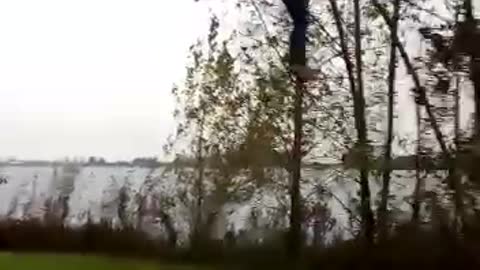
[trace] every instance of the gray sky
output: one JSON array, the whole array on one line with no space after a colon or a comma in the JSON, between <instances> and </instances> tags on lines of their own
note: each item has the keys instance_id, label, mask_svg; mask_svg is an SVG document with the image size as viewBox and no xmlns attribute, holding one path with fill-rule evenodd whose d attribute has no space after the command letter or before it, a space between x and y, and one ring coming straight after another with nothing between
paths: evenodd
<instances>
[{"instance_id":1,"label":"gray sky","mask_svg":"<svg viewBox=\"0 0 480 270\"><path fill-rule=\"evenodd\" d=\"M208 27L208 12L205 1L183 0L166 1L162 0L0 0L0 157L11 156L26 158L57 159L66 156L80 156L99 155L111 159L129 159L135 156L159 155L166 138L173 130L174 125L172 117L174 102L170 92L173 83L181 81L184 71L187 49ZM413 133L407 127L414 122L414 114L400 114L398 125L407 133ZM406 90L399 98L404 105L412 102ZM479 4L480 0L474 0L475 5ZM408 111L413 111L413 104Z\"/></svg>"},{"instance_id":2,"label":"gray sky","mask_svg":"<svg viewBox=\"0 0 480 270\"><path fill-rule=\"evenodd\" d=\"M150 155L159 154L167 136L172 132L173 124L171 115L174 105L170 92L173 83L180 81L183 75L187 50L197 36L208 27L207 8L191 0L86 0L78 1L56 0L2 0L0 6L0 157L12 155L23 158L60 158L64 156L77 156L100 155L110 159L122 159L140 155Z\"/></svg>"}]
</instances>

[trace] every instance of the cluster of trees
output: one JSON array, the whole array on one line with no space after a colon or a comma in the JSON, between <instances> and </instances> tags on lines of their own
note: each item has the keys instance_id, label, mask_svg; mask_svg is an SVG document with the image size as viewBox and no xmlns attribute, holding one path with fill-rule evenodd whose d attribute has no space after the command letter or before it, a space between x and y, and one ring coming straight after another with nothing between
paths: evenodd
<instances>
[{"instance_id":1,"label":"cluster of trees","mask_svg":"<svg viewBox=\"0 0 480 270\"><path fill-rule=\"evenodd\" d=\"M207 220L204 210L207 197L216 197L218 204L249 202L262 190L273 190L287 209L281 218L289 220L287 248L297 258L309 217L325 212L325 194L328 190L322 181L313 181L302 175L302 160L312 160L324 156L340 158L346 153L357 171L354 178L358 186L358 205L341 204L357 223L352 224L353 237L368 245L390 238L396 225L395 213L391 203L393 170L392 160L399 150L408 152L415 160L413 180L414 190L409 199L411 222L418 225L424 222L433 225L433 208L453 209L446 217L446 225L462 233L476 217L477 149L480 126L480 33L471 0L433 1L383 0L348 0L310 1L309 62L321 71L318 81L303 84L288 72L287 62L289 21L281 2L277 0L246 1L238 0L234 12L240 23L225 39L218 36L220 31L223 35L222 18L212 15L209 36L191 47L191 60L184 85L174 88L173 93L178 99L178 109L175 113L178 123L177 132L166 149L189 157L195 169L183 169L184 178L191 180L192 209L196 212L192 232L193 241ZM441 193L425 186L432 176L441 188ZM373 179L381 179L380 191L376 195L371 188ZM399 114L406 119L411 126L396 124ZM305 194L313 185L316 195L313 200ZM374 166L373 161L381 158L382 166ZM404 133L404 129L414 130L415 135ZM436 170L442 170L443 174L434 177Z\"/></svg>"},{"instance_id":2,"label":"cluster of trees","mask_svg":"<svg viewBox=\"0 0 480 270\"><path fill-rule=\"evenodd\" d=\"M159 161L157 157L137 157L133 159L130 161L118 161L110 162L106 161L106 159L102 157L96 157L92 156L90 157L89 157L86 163L87 165L100 166L131 166L151 168L157 168L161 166L167 165L167 163L165 162Z\"/></svg>"},{"instance_id":3,"label":"cluster of trees","mask_svg":"<svg viewBox=\"0 0 480 270\"><path fill-rule=\"evenodd\" d=\"M151 167L158 167L168 165L168 162L164 162L160 161L157 157L136 157L129 161L107 161L104 157L96 156L90 156L87 158L82 158L76 157L72 159L68 158L64 158L63 160L52 161L42 160L22 160L10 159L4 162L0 162L1 166L10 166L14 165L21 166L57 166L65 164L81 164L93 166L128 166Z\"/></svg>"}]
</instances>

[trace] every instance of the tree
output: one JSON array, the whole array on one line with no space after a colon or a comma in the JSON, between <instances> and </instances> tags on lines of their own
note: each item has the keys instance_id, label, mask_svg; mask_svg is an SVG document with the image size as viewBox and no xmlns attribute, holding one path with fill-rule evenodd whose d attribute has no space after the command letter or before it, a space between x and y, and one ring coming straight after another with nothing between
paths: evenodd
<instances>
[{"instance_id":1,"label":"tree","mask_svg":"<svg viewBox=\"0 0 480 270\"><path fill-rule=\"evenodd\" d=\"M209 229L205 228L210 212L220 210L226 202L240 196L233 194L245 191L242 186L247 185L249 180L240 182L236 181L236 174L243 168L251 166L258 161L244 159L246 153L253 150L251 138L257 135L264 137L265 134L257 129L262 124L255 122L249 121L249 117L257 117L255 110L250 108L250 93L245 89L238 88L238 73L234 70L236 62L229 50L226 41L219 46L217 39L218 20L213 16L206 46L201 42L191 48L193 61L192 66L187 68L187 79L184 87L174 89L174 93L177 97L181 109L177 113L177 117L180 121L178 127L177 140L186 139L193 155L194 165L193 173L189 168L176 168L182 170L182 180L188 184L185 191L188 195L182 195L182 198L193 196L184 200L186 204L193 203L192 236L193 244L201 240ZM205 179L207 173L210 178Z\"/></svg>"},{"instance_id":2,"label":"tree","mask_svg":"<svg viewBox=\"0 0 480 270\"><path fill-rule=\"evenodd\" d=\"M388 225L388 211L387 207L389 194L391 175L392 168L391 167L392 153L393 131L394 110L395 100L394 101L395 93L396 65L397 61L397 51L393 41L394 39L393 35L397 35L400 9L400 0L395 0L393 4L394 5L393 22L393 26L391 32L390 57L388 81L388 122L387 137L385 145L385 167L383 170L383 179L381 195L381 202L378 211L378 219L379 235L381 239L386 238Z\"/></svg>"},{"instance_id":3,"label":"tree","mask_svg":"<svg viewBox=\"0 0 480 270\"><path fill-rule=\"evenodd\" d=\"M347 45L341 17L336 0L330 0L332 10L340 40L340 44L344 61L348 74L350 89L353 99L355 125L357 132L358 140L354 150L355 156L355 161L360 163L361 210L364 238L367 243L372 243L374 235L374 217L370 206L371 198L369 185L368 154L368 146L367 129L365 117L365 105L362 68L363 64L361 54L362 54L361 37L361 15L360 4L358 0L354 1L355 11L355 39L356 79L355 81L354 66Z\"/></svg>"},{"instance_id":4,"label":"tree","mask_svg":"<svg viewBox=\"0 0 480 270\"><path fill-rule=\"evenodd\" d=\"M301 228L305 223L304 208L309 205L308 196L300 193L300 187L309 185L311 180L301 175L301 159L305 160L318 151L335 157L346 150L354 156L353 167L359 170L359 194L351 208L346 202L345 207L354 218L359 212L361 238L373 244L376 230L371 201L375 199L379 200L378 219L379 237L387 239L395 221L395 213L389 210L389 198L402 193L391 186L394 164L416 170L417 183L414 190L413 219L419 219L421 205L425 199L422 192L424 167L448 169L450 175L447 180L450 184L458 211L463 206L464 197L456 165L452 165L457 155L448 129L452 116L443 92L452 90L451 71L436 70L435 65L450 61L447 53L431 53L434 47L440 52L450 41L430 33L427 48L414 57L410 48L401 41L404 27L430 28L434 25L417 14L422 13L447 22L438 32L447 31L453 24L434 11L425 8L432 1L394 1L389 4L374 0L371 7L362 1L311 1L312 25L309 35L311 42L311 59L321 70L320 80L304 87L291 77L285 64L287 28L289 22L279 1L238 1L243 28L235 30L223 46L197 45L193 53L195 69L189 69L190 83L182 94L196 112L189 123L183 122L181 130L191 135L190 146L194 146L189 155L199 158L195 164L202 164L202 186L205 197L215 193L205 188L214 179L216 190L229 190L221 185L236 175L248 174L254 180L244 185L255 183L254 194L270 181L265 169L273 163L290 173L290 185L278 182L268 188L289 189L291 231L289 245L290 251L299 251ZM421 140L410 139L416 143L416 153L408 160L402 157L393 160L395 145L394 134L395 94L406 90L400 86L396 89L397 61L401 71L406 70L413 84L410 90L415 98L419 120L418 136ZM369 191L378 170L382 178L382 187L378 197ZM220 72L213 67L221 63L230 63L228 72ZM455 130L457 140L461 129L457 118ZM384 150L380 159L375 151L379 146ZM185 107L178 112L188 115ZM405 104L395 104L402 111ZM421 118L424 109L427 121ZM432 136L437 145L431 145ZM325 12L330 5L331 13ZM451 10L450 5L445 5L447 10ZM385 128L380 128L384 119ZM208 109L200 110L201 105Z\"/></svg>"}]
</instances>

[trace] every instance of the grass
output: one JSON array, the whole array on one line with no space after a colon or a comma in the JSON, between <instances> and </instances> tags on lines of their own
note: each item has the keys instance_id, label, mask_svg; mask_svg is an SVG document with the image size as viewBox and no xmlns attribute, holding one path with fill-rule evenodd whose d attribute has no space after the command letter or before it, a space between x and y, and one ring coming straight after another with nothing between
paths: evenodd
<instances>
[{"instance_id":1,"label":"grass","mask_svg":"<svg viewBox=\"0 0 480 270\"><path fill-rule=\"evenodd\" d=\"M166 270L193 270L193 267L184 266L162 265L152 262L137 260L105 257L85 255L43 254L8 253L7 253L0 253L0 269L16 270L17 269L22 270L26 269L45 270L57 269L62 270L83 270L87 269L98 270Z\"/></svg>"}]
</instances>

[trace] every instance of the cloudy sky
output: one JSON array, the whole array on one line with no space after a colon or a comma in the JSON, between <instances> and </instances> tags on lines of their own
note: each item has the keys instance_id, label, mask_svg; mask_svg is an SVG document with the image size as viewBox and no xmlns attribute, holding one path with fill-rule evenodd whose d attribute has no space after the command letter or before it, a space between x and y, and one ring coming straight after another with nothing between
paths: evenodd
<instances>
[{"instance_id":1,"label":"cloudy sky","mask_svg":"<svg viewBox=\"0 0 480 270\"><path fill-rule=\"evenodd\" d=\"M174 105L170 92L172 85L182 79L187 49L208 26L208 11L205 6L190 0L88 0L76 1L54 0L0 0L0 157L15 156L22 158L60 158L66 156L79 156L100 155L110 159L128 159L134 156L160 154L165 139L172 132L173 124L171 115Z\"/></svg>"}]
</instances>

